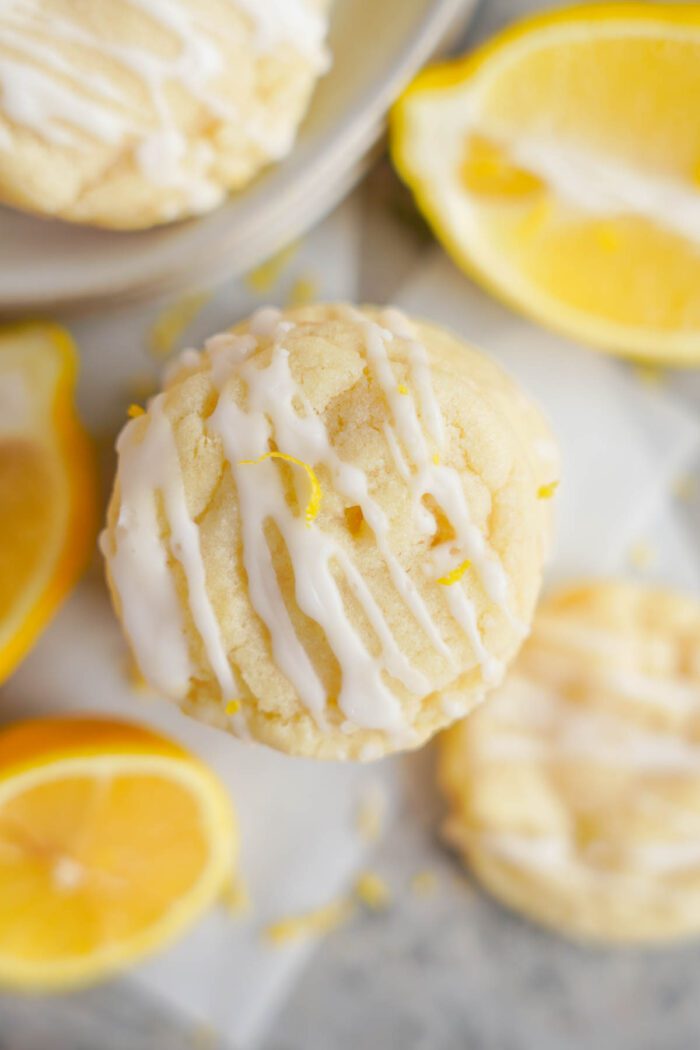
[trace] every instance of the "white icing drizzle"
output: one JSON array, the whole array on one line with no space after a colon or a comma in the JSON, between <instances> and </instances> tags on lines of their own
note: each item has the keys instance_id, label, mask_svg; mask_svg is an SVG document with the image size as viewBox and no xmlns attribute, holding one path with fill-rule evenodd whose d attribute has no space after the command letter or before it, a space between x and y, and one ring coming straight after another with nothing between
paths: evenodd
<instances>
[{"instance_id":1,"label":"white icing drizzle","mask_svg":"<svg viewBox=\"0 0 700 1050\"><path fill-rule=\"evenodd\" d=\"M11 121L60 146L81 149L86 137L110 144L130 144L143 175L157 185L182 189L186 192L193 211L207 210L220 200L224 191L207 175L215 155L211 147L202 143L197 151L191 150L172 110L167 90L175 82L201 103L213 118L238 123L249 137L271 158L279 158L291 148L293 131L270 120L267 127L258 119L243 123L230 100L214 90L213 84L225 67L221 27L204 24L201 13L174 0L124 0L125 5L141 13L176 40L176 54L167 55L134 45L126 46L81 26L77 21L52 15L39 0L7 0L0 15L0 42L13 52L0 57L0 86L3 110ZM254 22L254 44L261 53L286 42L303 53L319 73L328 67L328 53L323 44L327 22L322 13L309 8L304 0L229 0ZM157 126L147 125L131 98L102 75L78 70L42 37L77 45L93 55L106 55L139 80L147 92L157 119ZM6 148L10 136L2 136L0 148Z\"/></svg>"},{"instance_id":2,"label":"white icing drizzle","mask_svg":"<svg viewBox=\"0 0 700 1050\"><path fill-rule=\"evenodd\" d=\"M114 550L104 549L113 583L119 596L124 623L142 673L155 688L176 699L185 698L191 673L191 667L179 601L164 545L161 541L156 505L155 494L160 486L168 453L169 435L165 436L166 448L162 447L163 429L148 427L142 441L137 440L143 425L136 419L124 428L116 444L119 456L118 479L121 503L119 518L114 531Z\"/></svg>"},{"instance_id":3,"label":"white icing drizzle","mask_svg":"<svg viewBox=\"0 0 700 1050\"><path fill-rule=\"evenodd\" d=\"M127 629L144 675L157 686L181 699L185 694L191 671L177 595L167 561L167 554L159 538L156 505L156 494L162 495L165 516L170 530L169 551L182 566L187 583L189 608L225 701L239 698L241 689L234 676L221 636L218 622L207 593L205 569L200 546L199 531L188 510L178 454L171 427L163 408L164 395L159 395L149 404L149 420L141 442L135 441L136 421L125 428L117 445L120 456L119 479L122 488L121 516L116 531L116 548L109 562L114 581L122 600ZM131 616L139 618L132 624L128 621Z\"/></svg>"},{"instance_id":4,"label":"white icing drizzle","mask_svg":"<svg viewBox=\"0 0 700 1050\"><path fill-rule=\"evenodd\" d=\"M489 714L495 721L483 746L484 757L491 760L562 762L578 759L597 764L619 768L664 774L700 774L700 747L688 743L678 735L657 733L636 727L627 720L608 711L594 710L567 701L557 695L518 678L511 678L506 689L493 698Z\"/></svg>"},{"instance_id":5,"label":"white icing drizzle","mask_svg":"<svg viewBox=\"0 0 700 1050\"><path fill-rule=\"evenodd\" d=\"M509 607L508 580L503 568L493 552L488 549L482 533L472 522L466 497L458 472L434 460L428 449L413 397L400 392L386 348L395 334L388 328L368 320L357 310L352 314L363 327L368 358L373 374L387 401L396 431L387 425L385 434L394 433L388 444L397 467L404 460L398 449L398 441L402 443L414 467L407 480L412 492L416 526L426 533L426 510L422 502L425 496L431 496L448 519L456 535L447 548L452 559L449 570L468 559L479 574L489 597L517 630L524 634L524 627L516 621ZM451 614L470 639L486 680L495 683L502 677L503 666L486 651L481 639L473 603L468 598L462 583L458 582L444 588ZM425 348L414 341L411 347L411 383L419 391L419 401L430 422L430 429L438 449L442 450L444 439L444 423L432 389ZM382 313L382 321L404 339L412 333L407 322L397 310ZM438 557L439 552L433 551L433 558Z\"/></svg>"},{"instance_id":6,"label":"white icing drizzle","mask_svg":"<svg viewBox=\"0 0 700 1050\"><path fill-rule=\"evenodd\" d=\"M700 866L700 841L656 841L636 845L627 843L614 845L613 850L621 861L632 868L618 869L586 864L586 858L576 851L571 841L563 836L531 835L503 832L495 833L490 832L472 835L481 848L517 866L556 875L591 877L603 880L630 880L636 867L651 875L673 874ZM589 853L608 853L608 845L603 839L589 844Z\"/></svg>"},{"instance_id":7,"label":"white icing drizzle","mask_svg":"<svg viewBox=\"0 0 700 1050\"><path fill-rule=\"evenodd\" d=\"M429 684L423 675L410 668L370 591L345 551L333 538L316 529L311 530L290 510L280 486L277 465L268 460L252 468L240 460L256 460L267 452L272 437L283 452L312 465L323 464L331 473L335 490L362 509L398 591L435 645L448 657L450 653L437 631L417 590L392 553L388 541L388 523L378 504L369 496L367 479L363 471L340 461L330 443L325 427L305 401L289 370L288 353L278 341L267 367L258 369L253 362L239 369L248 391L248 405L245 411L222 397L209 423L212 431L219 434L237 487L243 531L244 557L253 605L269 630L276 662L316 718L321 720L326 701L325 692L286 611L264 534L265 523L273 520L282 535L295 570L296 600L302 612L322 625L343 674L338 704L350 721L368 728L398 731L403 727L399 704L383 678L385 670L416 694L427 692ZM382 660L376 662L350 625L332 569L337 565L365 612L382 646ZM250 330L270 339L274 332L280 317L269 310L255 316ZM306 414L299 415L294 400L301 402ZM212 368L216 367L216 353L212 354Z\"/></svg>"},{"instance_id":8,"label":"white icing drizzle","mask_svg":"<svg viewBox=\"0 0 700 1050\"><path fill-rule=\"evenodd\" d=\"M237 491L243 554L251 604L268 631L275 663L320 726L325 724L328 699L324 685L296 631L270 553L265 528L274 523L287 550L294 574L295 601L300 611L320 625L342 672L338 704L347 726L386 731L405 742L410 738L400 703L387 678L391 678L416 696L430 692L430 681L410 664L393 634L383 612L345 544L313 522L307 522L288 505L276 460L265 458L273 442L282 454L329 473L334 492L361 510L395 588L434 648L454 667L454 657L431 616L422 595L391 549L389 521L379 503L371 496L365 471L340 459L321 420L292 376L284 337L295 326L272 308L254 314L246 334L223 333L206 342L207 365L219 399L206 424L209 434L218 436ZM161 396L150 403L143 440L134 441L136 420L126 428L119 443L122 511L127 528L117 527L114 554L108 554L113 580L121 599L127 628L145 676L171 695L186 696L191 669L174 586L159 536L154 498L161 492L171 536L169 546L185 572L192 616L224 701L240 694L208 595L198 530L189 513L176 445ZM386 433L391 453L412 490L417 509L425 492L433 495L452 524L457 539L432 551L430 566L472 558L494 602L507 614L507 578L470 519L458 472L431 462L412 394L398 393L385 346L392 333L352 310L352 317L362 323L370 368L388 399L395 424L413 465L405 459L395 430L388 423ZM486 681L496 681L502 670L483 645L473 605L460 583L442 588L452 614L469 639ZM431 385L426 353L417 342L410 349L411 379L435 442L443 440L442 418ZM339 586L343 580L361 607L379 645L379 655L372 655L350 620ZM244 406L225 394L226 382L235 374L247 388ZM272 343L266 365L250 357L261 338ZM308 481L302 471L293 471L301 506L305 503ZM394 311L387 319L400 332L406 322ZM191 355L179 367L197 363ZM156 644L160 632L168 643Z\"/></svg>"}]
</instances>

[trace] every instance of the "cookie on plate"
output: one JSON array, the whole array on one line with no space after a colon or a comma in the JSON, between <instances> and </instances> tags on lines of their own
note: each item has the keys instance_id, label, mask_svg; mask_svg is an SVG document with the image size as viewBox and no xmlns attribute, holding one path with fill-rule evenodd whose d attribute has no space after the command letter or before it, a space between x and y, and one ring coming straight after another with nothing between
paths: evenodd
<instances>
[{"instance_id":1,"label":"cookie on plate","mask_svg":"<svg viewBox=\"0 0 700 1050\"><path fill-rule=\"evenodd\" d=\"M502 686L474 714L447 732L441 740L439 776L451 807L446 832L485 887L503 902L527 916L574 937L626 942L663 940L700 932L700 603L686 596L628 582L593 582L563 589L544 600L536 615L533 630Z\"/></svg>"},{"instance_id":2,"label":"cookie on plate","mask_svg":"<svg viewBox=\"0 0 700 1050\"><path fill-rule=\"evenodd\" d=\"M71 0L9 0L0 6L0 203L81 223L118 228L143 228L208 211L221 202L228 191L245 186L261 168L289 152L318 75L329 65L325 41L328 0L111 0L83 4Z\"/></svg>"},{"instance_id":3,"label":"cookie on plate","mask_svg":"<svg viewBox=\"0 0 700 1050\"><path fill-rule=\"evenodd\" d=\"M208 340L202 353L187 350L144 415L129 422L118 440L119 463L103 544L114 601L142 673L151 685L198 716L287 752L326 758L367 759L417 745L473 707L500 679L528 629L540 584L551 514L550 485L557 475L556 448L540 415L499 368L455 337L430 324L414 324L397 311L325 305L286 311L263 309L241 325Z\"/></svg>"}]
</instances>

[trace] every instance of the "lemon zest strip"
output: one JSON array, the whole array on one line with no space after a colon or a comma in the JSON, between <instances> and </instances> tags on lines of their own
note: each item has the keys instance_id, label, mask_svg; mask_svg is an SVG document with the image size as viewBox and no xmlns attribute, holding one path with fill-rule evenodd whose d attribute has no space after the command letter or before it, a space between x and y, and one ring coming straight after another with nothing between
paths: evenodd
<instances>
[{"instance_id":1,"label":"lemon zest strip","mask_svg":"<svg viewBox=\"0 0 700 1050\"><path fill-rule=\"evenodd\" d=\"M460 564L448 573L442 577L438 578L437 582L442 585L449 586L454 584L459 581L471 565L471 561L467 559Z\"/></svg>"},{"instance_id":2,"label":"lemon zest strip","mask_svg":"<svg viewBox=\"0 0 700 1050\"><path fill-rule=\"evenodd\" d=\"M559 486L559 480L555 480L547 484L543 485L538 488L537 495L538 499L551 499Z\"/></svg>"},{"instance_id":3,"label":"lemon zest strip","mask_svg":"<svg viewBox=\"0 0 700 1050\"><path fill-rule=\"evenodd\" d=\"M241 705L239 701L234 699L228 702L225 707L225 713L228 715L233 715L237 713L240 709Z\"/></svg>"},{"instance_id":4,"label":"lemon zest strip","mask_svg":"<svg viewBox=\"0 0 700 1050\"><path fill-rule=\"evenodd\" d=\"M286 453L272 451L266 453L254 460L240 460L238 465L256 465L268 459L277 459L292 463L303 468L306 472L311 486L311 494L305 509L304 515L307 525L310 526L318 514L322 498L322 488L312 467L304 461Z\"/></svg>"}]
</instances>

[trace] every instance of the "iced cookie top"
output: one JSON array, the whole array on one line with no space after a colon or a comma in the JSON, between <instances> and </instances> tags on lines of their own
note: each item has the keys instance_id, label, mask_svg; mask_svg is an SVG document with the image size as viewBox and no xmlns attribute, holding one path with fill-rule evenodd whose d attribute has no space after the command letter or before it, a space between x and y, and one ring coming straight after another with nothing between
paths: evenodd
<instances>
[{"instance_id":1,"label":"iced cookie top","mask_svg":"<svg viewBox=\"0 0 700 1050\"><path fill-rule=\"evenodd\" d=\"M506 663L526 632L539 582L548 516L541 487L552 479L552 460L542 455L544 423L504 375L486 360L437 329L413 324L398 312L327 306L288 312L262 310L237 329L211 338L202 353L187 351L144 416L130 422L119 439L119 470L105 544L109 573L124 623L145 677L167 695L224 712L234 701L233 731L263 732L256 719L280 731L300 718L305 738L288 749L316 752L325 734L343 754L413 746L460 711L435 692L467 675L470 706L501 677Z\"/></svg>"}]
</instances>

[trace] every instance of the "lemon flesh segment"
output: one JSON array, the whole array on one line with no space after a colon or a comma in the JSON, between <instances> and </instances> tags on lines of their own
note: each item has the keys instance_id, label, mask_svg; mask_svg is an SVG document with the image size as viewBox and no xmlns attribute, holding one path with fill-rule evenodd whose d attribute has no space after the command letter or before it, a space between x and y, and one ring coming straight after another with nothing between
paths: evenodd
<instances>
[{"instance_id":1,"label":"lemon flesh segment","mask_svg":"<svg viewBox=\"0 0 700 1050\"><path fill-rule=\"evenodd\" d=\"M576 8L536 17L515 26L466 59L430 69L415 80L392 113L392 150L397 166L435 230L456 261L499 296L540 321L575 338L613 352L678 364L700 363L700 105L700 8L696 5L635 4Z\"/></svg>"},{"instance_id":2,"label":"lemon flesh segment","mask_svg":"<svg viewBox=\"0 0 700 1050\"><path fill-rule=\"evenodd\" d=\"M70 589L89 556L95 521L95 484L91 446L88 437L78 421L73 402L77 360L72 342L63 330L46 322L0 327L0 682L8 676L30 647L63 597Z\"/></svg>"},{"instance_id":3,"label":"lemon flesh segment","mask_svg":"<svg viewBox=\"0 0 700 1050\"><path fill-rule=\"evenodd\" d=\"M15 737L17 760L0 777L0 982L9 986L50 989L90 983L167 943L216 898L233 867L235 844L233 817L224 789L204 765L161 738L125 724L64 719L53 744L54 721L27 723L28 739L23 726L1 733L0 740Z\"/></svg>"}]
</instances>

